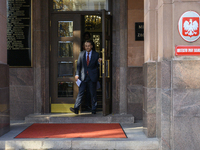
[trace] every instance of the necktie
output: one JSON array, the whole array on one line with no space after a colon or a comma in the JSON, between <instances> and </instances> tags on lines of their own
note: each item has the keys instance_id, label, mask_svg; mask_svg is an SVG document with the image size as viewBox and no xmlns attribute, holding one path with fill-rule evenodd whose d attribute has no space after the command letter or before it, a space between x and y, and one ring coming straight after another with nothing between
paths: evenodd
<instances>
[{"instance_id":1,"label":"necktie","mask_svg":"<svg viewBox=\"0 0 200 150\"><path fill-rule=\"evenodd\" d=\"M87 67L89 64L89 53L88 51L87 60Z\"/></svg>"}]
</instances>

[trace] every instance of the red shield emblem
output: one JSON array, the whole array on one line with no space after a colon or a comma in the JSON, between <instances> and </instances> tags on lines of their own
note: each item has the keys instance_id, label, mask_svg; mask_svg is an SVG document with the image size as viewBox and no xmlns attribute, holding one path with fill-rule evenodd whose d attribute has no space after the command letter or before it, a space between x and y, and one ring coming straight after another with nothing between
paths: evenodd
<instances>
[{"instance_id":1,"label":"red shield emblem","mask_svg":"<svg viewBox=\"0 0 200 150\"><path fill-rule=\"evenodd\" d=\"M182 20L182 35L185 36L193 37L194 36L198 36L199 34L199 17L183 17Z\"/></svg>"}]
</instances>

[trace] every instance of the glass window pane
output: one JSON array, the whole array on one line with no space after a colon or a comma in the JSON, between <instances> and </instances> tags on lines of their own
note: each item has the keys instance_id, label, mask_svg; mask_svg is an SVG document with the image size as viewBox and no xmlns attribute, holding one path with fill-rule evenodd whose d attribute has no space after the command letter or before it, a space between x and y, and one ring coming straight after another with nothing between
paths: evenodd
<instances>
[{"instance_id":1,"label":"glass window pane","mask_svg":"<svg viewBox=\"0 0 200 150\"><path fill-rule=\"evenodd\" d=\"M53 0L53 10L56 11L94 11L101 10L103 9L108 10L108 0Z\"/></svg>"},{"instance_id":2,"label":"glass window pane","mask_svg":"<svg viewBox=\"0 0 200 150\"><path fill-rule=\"evenodd\" d=\"M73 75L73 62L60 61L62 62L58 62L58 77L72 77Z\"/></svg>"},{"instance_id":3,"label":"glass window pane","mask_svg":"<svg viewBox=\"0 0 200 150\"><path fill-rule=\"evenodd\" d=\"M58 97L73 97L73 82L58 82Z\"/></svg>"},{"instance_id":4,"label":"glass window pane","mask_svg":"<svg viewBox=\"0 0 200 150\"><path fill-rule=\"evenodd\" d=\"M58 37L73 37L73 21L58 21Z\"/></svg>"},{"instance_id":5,"label":"glass window pane","mask_svg":"<svg viewBox=\"0 0 200 150\"><path fill-rule=\"evenodd\" d=\"M67 57L73 57L73 43L69 41L59 41L58 46L58 57L66 58Z\"/></svg>"}]
</instances>

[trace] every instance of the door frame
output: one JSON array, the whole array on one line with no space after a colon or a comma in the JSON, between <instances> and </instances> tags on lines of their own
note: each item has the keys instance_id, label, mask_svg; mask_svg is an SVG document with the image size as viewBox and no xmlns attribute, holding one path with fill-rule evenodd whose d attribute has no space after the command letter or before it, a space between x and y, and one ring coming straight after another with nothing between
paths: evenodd
<instances>
[{"instance_id":1,"label":"door frame","mask_svg":"<svg viewBox=\"0 0 200 150\"><path fill-rule=\"evenodd\" d=\"M103 16L103 11L77 11L61 12L55 12L51 11L50 16L50 45L52 44L51 40L52 30L51 26L52 22L51 23L52 19L52 16L55 15L67 15L78 14L82 16L85 15L98 15ZM49 110L51 114L51 96L49 93L50 100L49 105ZM105 110L105 104L107 103L103 102L102 105L102 110ZM112 102L112 89L111 87L111 104ZM102 80L102 82L102 87L105 87L105 82L104 85ZM111 56L112 54L112 42L111 44ZM112 70L110 67L110 74L112 75ZM50 58L49 60L49 64L51 64L51 60ZM102 92L102 102L103 100L103 90ZM103 115L107 115L109 113L103 113ZM49 81L50 83L48 84L51 86L51 84L50 84L51 83L50 80ZM112 35L112 30L110 31L111 33L111 37ZM49 56L49 58L51 57L51 53ZM49 65L49 71L51 67ZM111 114L112 110L112 108L110 111ZM112 62L112 57L110 61ZM112 76L111 77L111 82L112 80ZM103 30L102 28L102 32L103 34ZM112 68L112 64L111 62L111 66ZM51 87L50 88L49 86L49 91L50 89ZM112 87L112 84L110 86ZM113 104L109 105L112 106L112 105ZM82 31L81 34L82 36ZM103 45L103 42L102 43ZM49 75L50 77L50 74ZM105 78L105 75L104 76Z\"/></svg>"}]
</instances>

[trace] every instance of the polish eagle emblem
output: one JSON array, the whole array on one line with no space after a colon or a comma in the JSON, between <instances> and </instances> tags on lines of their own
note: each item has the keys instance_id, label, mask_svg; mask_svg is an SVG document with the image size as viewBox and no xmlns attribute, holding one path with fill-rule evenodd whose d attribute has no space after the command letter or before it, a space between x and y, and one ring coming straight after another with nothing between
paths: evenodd
<instances>
[{"instance_id":1,"label":"polish eagle emblem","mask_svg":"<svg viewBox=\"0 0 200 150\"><path fill-rule=\"evenodd\" d=\"M192 37L193 36L197 36L199 33L198 28L199 30L199 22L198 24L197 20L189 19L190 20L185 20L183 25L184 31L183 30L183 35Z\"/></svg>"}]
</instances>

